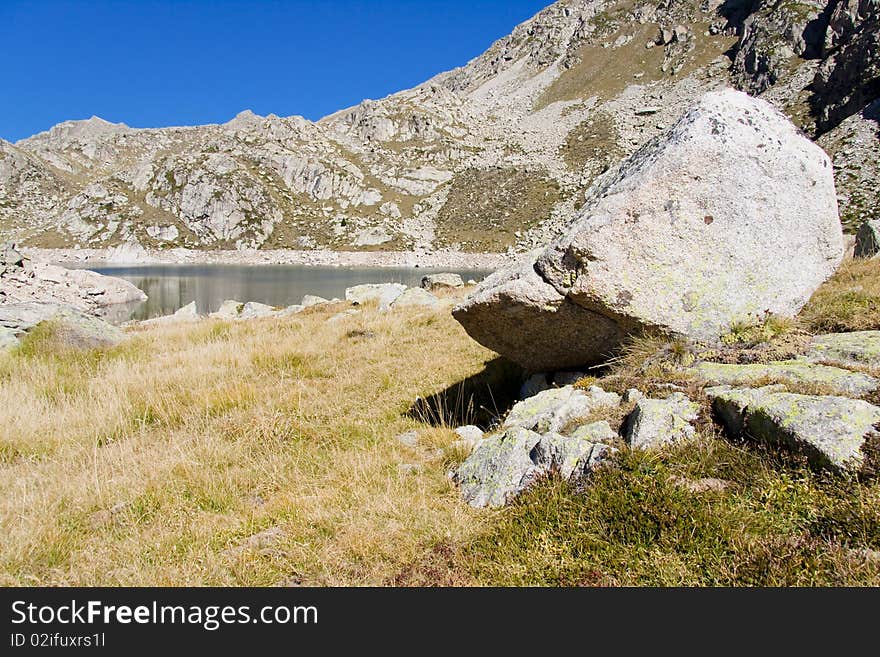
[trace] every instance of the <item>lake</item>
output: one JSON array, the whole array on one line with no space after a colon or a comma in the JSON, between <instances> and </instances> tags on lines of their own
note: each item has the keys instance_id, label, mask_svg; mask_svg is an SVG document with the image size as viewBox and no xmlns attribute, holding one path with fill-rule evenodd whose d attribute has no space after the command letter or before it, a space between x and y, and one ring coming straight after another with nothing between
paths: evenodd
<instances>
[{"instance_id":1,"label":"lake","mask_svg":"<svg viewBox=\"0 0 880 657\"><path fill-rule=\"evenodd\" d=\"M113 317L120 322L129 319L141 320L170 314L195 300L199 313L205 314L216 311L224 300L233 299L243 302L254 301L280 307L297 304L306 293L329 298L343 298L347 287L367 283L401 283L411 286L418 286L423 275L445 271L459 273L464 280L473 279L479 281L493 271L484 269L390 268L316 266L296 265L220 265L216 264L144 265L103 265L92 263L81 267L130 281L148 295L148 300L134 308L127 317Z\"/></svg>"}]
</instances>

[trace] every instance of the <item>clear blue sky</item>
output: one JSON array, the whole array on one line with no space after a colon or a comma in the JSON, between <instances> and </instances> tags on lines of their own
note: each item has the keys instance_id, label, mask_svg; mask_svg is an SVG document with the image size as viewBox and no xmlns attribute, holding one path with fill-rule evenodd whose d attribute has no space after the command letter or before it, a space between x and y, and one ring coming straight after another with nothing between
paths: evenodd
<instances>
[{"instance_id":1,"label":"clear blue sky","mask_svg":"<svg viewBox=\"0 0 880 657\"><path fill-rule=\"evenodd\" d=\"M248 107L259 114L302 115L313 120L366 98L378 98L424 81L435 74L466 63L515 26L549 4L552 0L337 0L324 2L248 0L214 1L0 0L0 137L14 142L65 120L97 116L136 127L150 127L224 122Z\"/></svg>"}]
</instances>

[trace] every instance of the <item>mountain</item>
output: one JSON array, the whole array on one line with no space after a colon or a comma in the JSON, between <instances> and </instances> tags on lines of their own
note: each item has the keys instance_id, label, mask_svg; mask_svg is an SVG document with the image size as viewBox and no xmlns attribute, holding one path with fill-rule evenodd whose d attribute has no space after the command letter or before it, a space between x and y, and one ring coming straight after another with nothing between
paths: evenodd
<instances>
[{"instance_id":1,"label":"mountain","mask_svg":"<svg viewBox=\"0 0 880 657\"><path fill-rule=\"evenodd\" d=\"M563 0L546 8L464 67L441 74L415 88L337 112L315 123L300 117L258 116L247 110L223 125L138 130L96 118L66 122L14 144L0 140L0 237L31 245L108 247L134 241L151 248L326 248L340 250L458 249L477 251L501 251L541 244L571 216L592 181L672 124L704 91L732 85L774 103L833 157L842 218L849 230L868 217L877 217L880 198L878 131L880 116L880 36L877 0Z\"/></svg>"}]
</instances>

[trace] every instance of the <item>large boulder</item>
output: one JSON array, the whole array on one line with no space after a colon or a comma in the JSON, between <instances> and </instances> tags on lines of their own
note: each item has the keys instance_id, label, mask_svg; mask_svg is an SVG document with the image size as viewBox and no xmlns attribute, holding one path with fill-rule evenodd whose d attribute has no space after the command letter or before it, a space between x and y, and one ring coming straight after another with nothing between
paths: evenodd
<instances>
[{"instance_id":1,"label":"large boulder","mask_svg":"<svg viewBox=\"0 0 880 657\"><path fill-rule=\"evenodd\" d=\"M546 248L489 277L452 313L475 340L534 371L565 369L605 361L631 333L649 329L714 342L734 323L753 321L769 313L793 317L841 262L843 247L831 162L824 152L800 133L783 115L767 103L731 89L708 93L664 136L642 147L614 173L589 191L587 202L567 232Z\"/></svg>"}]
</instances>

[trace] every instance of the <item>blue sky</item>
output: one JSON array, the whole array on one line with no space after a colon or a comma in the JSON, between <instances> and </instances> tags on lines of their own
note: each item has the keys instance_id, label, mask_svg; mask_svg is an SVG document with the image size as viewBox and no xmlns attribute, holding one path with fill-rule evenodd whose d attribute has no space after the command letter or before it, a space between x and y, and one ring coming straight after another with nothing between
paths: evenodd
<instances>
[{"instance_id":1,"label":"blue sky","mask_svg":"<svg viewBox=\"0 0 880 657\"><path fill-rule=\"evenodd\" d=\"M150 127L224 122L248 107L259 114L302 115L313 120L366 98L378 98L424 81L435 74L466 63L515 26L549 4L552 0L337 0L325 2L245 0L208 1L0 0L0 137L14 142L65 120L97 116L136 127Z\"/></svg>"}]
</instances>

